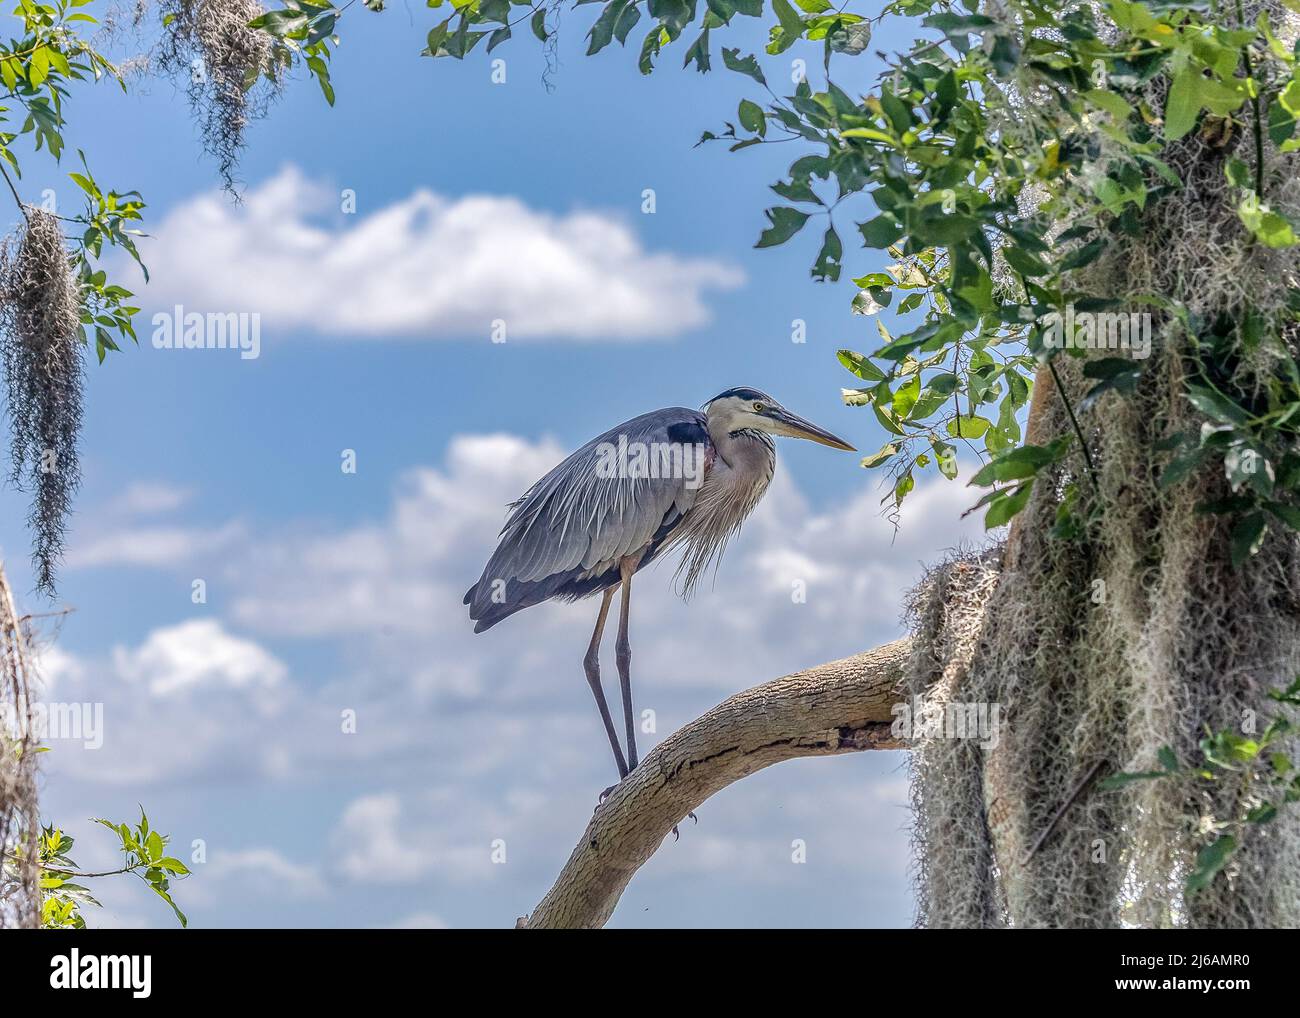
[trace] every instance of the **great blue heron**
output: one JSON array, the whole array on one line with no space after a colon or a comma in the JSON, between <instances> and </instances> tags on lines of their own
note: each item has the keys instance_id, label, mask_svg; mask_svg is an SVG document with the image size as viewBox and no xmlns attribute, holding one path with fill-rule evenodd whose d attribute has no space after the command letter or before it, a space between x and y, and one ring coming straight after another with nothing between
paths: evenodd
<instances>
[{"instance_id":1,"label":"great blue heron","mask_svg":"<svg viewBox=\"0 0 1300 1018\"><path fill-rule=\"evenodd\" d=\"M685 596L717 557L767 490L776 465L774 435L807 439L845 451L856 451L846 441L790 412L768 394L748 386L720 392L699 411L678 407L662 409L631 419L587 443L539 480L515 503L480 580L464 595L478 634L524 608L550 599L571 600L603 594L584 665L622 780L638 764L630 677L629 614L632 575L680 544L684 552L678 571ZM624 757L600 681L599 648L611 601L620 586L623 592L615 657L620 677L627 746Z\"/></svg>"}]
</instances>

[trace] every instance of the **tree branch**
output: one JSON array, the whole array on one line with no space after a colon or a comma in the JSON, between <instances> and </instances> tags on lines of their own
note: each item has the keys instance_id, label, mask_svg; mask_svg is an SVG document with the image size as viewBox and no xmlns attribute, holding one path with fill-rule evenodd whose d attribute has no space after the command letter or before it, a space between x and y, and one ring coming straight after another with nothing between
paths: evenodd
<instances>
[{"instance_id":1,"label":"tree branch","mask_svg":"<svg viewBox=\"0 0 1300 1018\"><path fill-rule=\"evenodd\" d=\"M530 916L519 918L517 928L600 928L608 920L630 880L678 822L716 792L747 775L783 760L875 749L904 748L891 734L892 708L901 699L898 686L911 641L906 637L875 649L776 679L733 696L660 743L599 807L555 883Z\"/></svg>"}]
</instances>

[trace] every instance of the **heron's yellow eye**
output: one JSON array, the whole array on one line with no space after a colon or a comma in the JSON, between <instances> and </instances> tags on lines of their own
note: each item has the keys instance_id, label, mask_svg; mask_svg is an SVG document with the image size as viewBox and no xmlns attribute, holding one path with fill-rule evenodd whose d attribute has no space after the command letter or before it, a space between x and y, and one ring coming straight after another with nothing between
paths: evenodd
<instances>
[{"instance_id":1,"label":"heron's yellow eye","mask_svg":"<svg viewBox=\"0 0 1300 1018\"><path fill-rule=\"evenodd\" d=\"M765 408L763 402L755 402L753 405L754 412L759 413L763 412Z\"/></svg>"}]
</instances>

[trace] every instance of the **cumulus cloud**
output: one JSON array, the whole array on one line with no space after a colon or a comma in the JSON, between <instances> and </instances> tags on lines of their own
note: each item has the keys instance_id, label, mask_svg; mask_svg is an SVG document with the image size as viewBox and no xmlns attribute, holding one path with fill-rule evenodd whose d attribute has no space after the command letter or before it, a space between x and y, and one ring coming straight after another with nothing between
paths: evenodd
<instances>
[{"instance_id":1,"label":"cumulus cloud","mask_svg":"<svg viewBox=\"0 0 1300 1018\"><path fill-rule=\"evenodd\" d=\"M338 853L337 866L349 879L363 882L400 883L412 880L426 873L434 863L426 847L419 851L415 846L422 845L422 840L401 826L401 802L398 794L390 792L365 796L347 804L334 835Z\"/></svg>"},{"instance_id":2,"label":"cumulus cloud","mask_svg":"<svg viewBox=\"0 0 1300 1018\"><path fill-rule=\"evenodd\" d=\"M560 214L534 209L512 196L473 195L451 198L422 189L379 209L340 213L339 194L289 166L248 192L238 207L217 192L195 197L168 212L143 252L153 274L145 296L156 307L182 303L188 311L259 312L266 327L351 336L488 337L496 320L504 321L507 339L639 339L674 335L709 322L706 293L738 287L744 280L739 270L723 261L647 251L621 216L583 209Z\"/></svg>"},{"instance_id":3,"label":"cumulus cloud","mask_svg":"<svg viewBox=\"0 0 1300 1018\"><path fill-rule=\"evenodd\" d=\"M49 765L74 782L126 787L139 792L220 777L236 782L250 776L278 780L288 775L291 758L276 728L288 724L305 728L299 739L310 740L315 730L338 731L338 712L322 717L291 682L287 664L256 641L234 634L218 619L198 618L153 629L137 644L119 644L102 653L73 653L56 645L41 648L36 666L44 681L42 699L68 704L95 705L103 714L99 745L83 746L79 740L57 739Z\"/></svg>"},{"instance_id":4,"label":"cumulus cloud","mask_svg":"<svg viewBox=\"0 0 1300 1018\"><path fill-rule=\"evenodd\" d=\"M147 481L131 484L78 523L65 558L66 568L79 569L125 566L163 569L180 567L200 556L211 556L228 549L245 536L245 528L238 520L207 527L173 523L165 517L185 507L193 499L193 489L161 481Z\"/></svg>"},{"instance_id":5,"label":"cumulus cloud","mask_svg":"<svg viewBox=\"0 0 1300 1018\"><path fill-rule=\"evenodd\" d=\"M154 696L167 696L193 687L214 687L230 689L268 689L282 682L286 673L285 665L256 643L228 634L217 620L197 619L155 630L137 649L116 648L113 657L117 673L127 681L144 685Z\"/></svg>"},{"instance_id":6,"label":"cumulus cloud","mask_svg":"<svg viewBox=\"0 0 1300 1018\"><path fill-rule=\"evenodd\" d=\"M138 514L149 514L173 511L189 502L193 494L192 489L161 481L142 481L130 484L105 507L108 512L131 515Z\"/></svg>"},{"instance_id":7,"label":"cumulus cloud","mask_svg":"<svg viewBox=\"0 0 1300 1018\"><path fill-rule=\"evenodd\" d=\"M202 555L210 555L229 548L244 536L244 528L235 521L211 529L168 525L129 525L118 527L100 528L74 540L65 560L69 569L99 568L113 566L172 568L180 566Z\"/></svg>"},{"instance_id":8,"label":"cumulus cloud","mask_svg":"<svg viewBox=\"0 0 1300 1018\"><path fill-rule=\"evenodd\" d=\"M194 900L194 894L199 893L212 883L225 882L237 883L244 891L253 890L260 893L278 893L297 898L315 898L326 894L326 884L316 866L293 861L276 848L262 846L239 850L223 850L214 852L213 859L201 867L202 879L194 880L184 885L187 900Z\"/></svg>"}]
</instances>

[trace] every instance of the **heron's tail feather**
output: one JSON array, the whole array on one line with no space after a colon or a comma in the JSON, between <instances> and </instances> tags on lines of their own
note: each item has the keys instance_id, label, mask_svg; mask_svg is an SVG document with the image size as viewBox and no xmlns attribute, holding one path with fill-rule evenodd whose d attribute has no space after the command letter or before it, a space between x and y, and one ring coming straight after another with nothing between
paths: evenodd
<instances>
[{"instance_id":1,"label":"heron's tail feather","mask_svg":"<svg viewBox=\"0 0 1300 1018\"><path fill-rule=\"evenodd\" d=\"M564 577L552 577L545 580L534 582L513 581L495 584L481 579L466 595L465 603L470 605L469 618L476 622L475 633L482 632L520 610L545 601L557 593L557 588L563 584Z\"/></svg>"},{"instance_id":2,"label":"heron's tail feather","mask_svg":"<svg viewBox=\"0 0 1300 1018\"><path fill-rule=\"evenodd\" d=\"M534 581L511 580L499 583L483 578L467 592L465 602L470 605L469 617L476 622L475 633L483 632L516 612L551 599L575 600L591 596L620 581L616 566L594 576L577 568Z\"/></svg>"}]
</instances>

